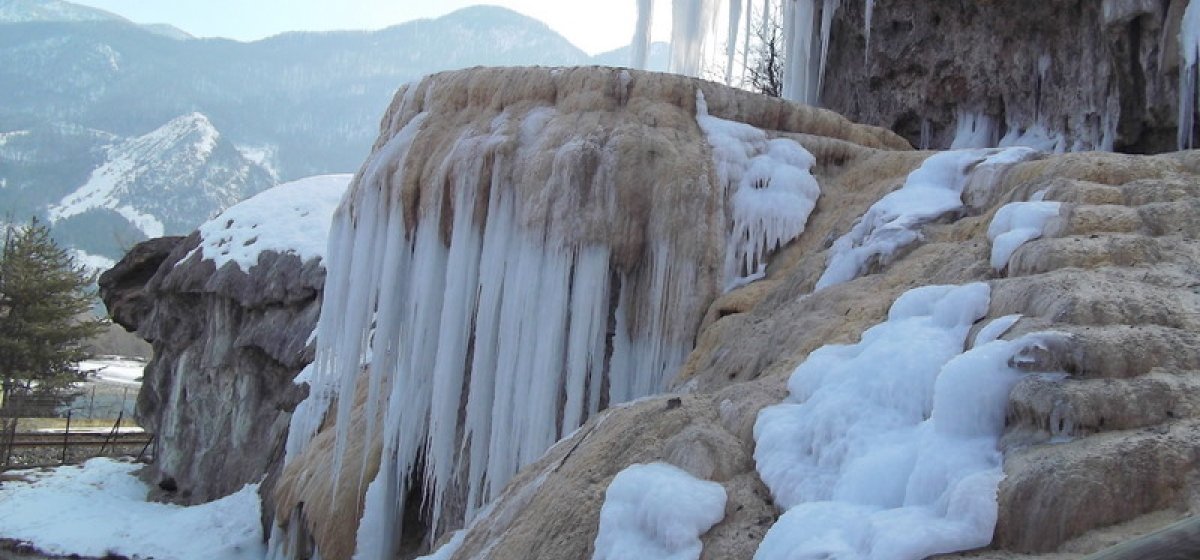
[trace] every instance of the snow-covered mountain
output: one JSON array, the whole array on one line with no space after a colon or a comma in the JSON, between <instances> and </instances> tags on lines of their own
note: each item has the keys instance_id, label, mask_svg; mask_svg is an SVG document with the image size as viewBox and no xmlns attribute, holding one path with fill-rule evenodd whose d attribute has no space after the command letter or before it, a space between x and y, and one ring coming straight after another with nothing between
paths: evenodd
<instances>
[{"instance_id":1,"label":"snow-covered mountain","mask_svg":"<svg viewBox=\"0 0 1200 560\"><path fill-rule=\"evenodd\" d=\"M83 234L74 244L87 242L88 224L97 221L111 222L119 218L144 237L187 233L201 220L208 218L241 200L273 185L274 180L266 168L245 158L201 113L192 113L174 119L150 133L118 143L109 148L104 162L92 172L86 182L49 207L47 214L50 221L68 236Z\"/></svg>"},{"instance_id":2,"label":"snow-covered mountain","mask_svg":"<svg viewBox=\"0 0 1200 560\"><path fill-rule=\"evenodd\" d=\"M0 0L0 22L11 23L56 21L61 22L109 21L126 21L124 18L106 11L58 0Z\"/></svg>"},{"instance_id":3,"label":"snow-covered mountain","mask_svg":"<svg viewBox=\"0 0 1200 560\"><path fill-rule=\"evenodd\" d=\"M434 72L480 65L575 65L628 58L621 55L591 58L542 23L502 7L470 7L436 19L414 21L373 32L288 33L251 43L220 39L195 39L177 30L135 24L117 15L56 0L0 0L0 205L19 221L33 214L53 219L59 240L87 253L117 259L124 248L151 234L185 232L238 199L277 182L325 173L354 172L365 158L379 130L380 117L399 85ZM198 149L207 133L217 138L210 153Z\"/></svg>"}]
</instances>

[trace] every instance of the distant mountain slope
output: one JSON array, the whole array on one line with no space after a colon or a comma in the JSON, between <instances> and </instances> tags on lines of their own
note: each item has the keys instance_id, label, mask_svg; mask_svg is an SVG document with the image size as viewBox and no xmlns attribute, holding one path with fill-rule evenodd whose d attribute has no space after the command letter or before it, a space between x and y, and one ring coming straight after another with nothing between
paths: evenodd
<instances>
[{"instance_id":1,"label":"distant mountain slope","mask_svg":"<svg viewBox=\"0 0 1200 560\"><path fill-rule=\"evenodd\" d=\"M502 7L470 7L436 19L414 21L373 32L289 33L250 43L219 39L193 39L185 34L134 24L116 15L55 0L0 0L0 203L18 219L33 214L56 217L56 234L67 243L96 255L120 257L121 248L162 229L168 233L186 231L234 201L230 193L251 194L269 184L317 174L356 171L378 133L384 109L399 86L429 73L479 65L575 65L592 63L591 58L542 23ZM188 166L176 150L164 150L164 162L152 163L154 151L136 149L174 127L199 125L200 119L220 135L215 151L228 175ZM233 187L219 183L244 171L246 182ZM111 180L124 185L111 192L97 186ZM127 156L138 162L137 173L126 172ZM148 199L130 206L132 198Z\"/></svg>"},{"instance_id":2,"label":"distant mountain slope","mask_svg":"<svg viewBox=\"0 0 1200 560\"><path fill-rule=\"evenodd\" d=\"M267 170L243 157L212 125L203 114L193 113L175 119L148 134L125 141L110 148L105 162L93 171L85 184L49 207L48 216L52 223L83 217L93 213L116 214L146 237L188 233L200 219L205 219L247 197L272 186L273 180Z\"/></svg>"},{"instance_id":3,"label":"distant mountain slope","mask_svg":"<svg viewBox=\"0 0 1200 560\"><path fill-rule=\"evenodd\" d=\"M102 10L57 0L0 0L0 22L13 23L44 21L128 21L118 15Z\"/></svg>"}]
</instances>

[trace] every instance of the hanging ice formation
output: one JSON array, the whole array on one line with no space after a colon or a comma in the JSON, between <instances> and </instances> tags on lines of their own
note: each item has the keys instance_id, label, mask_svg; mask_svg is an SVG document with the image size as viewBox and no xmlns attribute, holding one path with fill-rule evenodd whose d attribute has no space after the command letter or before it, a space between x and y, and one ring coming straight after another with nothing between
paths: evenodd
<instances>
[{"instance_id":1,"label":"hanging ice formation","mask_svg":"<svg viewBox=\"0 0 1200 560\"><path fill-rule=\"evenodd\" d=\"M675 0L672 9L672 29L670 71L676 73L694 77L699 76L704 67L705 53L715 37L717 29L719 0Z\"/></svg>"},{"instance_id":2,"label":"hanging ice formation","mask_svg":"<svg viewBox=\"0 0 1200 560\"><path fill-rule=\"evenodd\" d=\"M938 153L926 159L918 169L909 174L901 188L886 195L874 204L855 222L850 231L835 240L830 250L826 269L815 285L816 290L851 280L866 272L872 265L885 265L891 262L897 252L920 239L920 227L942 215L963 208L962 193L974 174L1034 158L1038 153L1028 147L1001 149L959 150Z\"/></svg>"},{"instance_id":3,"label":"hanging ice formation","mask_svg":"<svg viewBox=\"0 0 1200 560\"><path fill-rule=\"evenodd\" d=\"M1200 2L1189 2L1182 19L1179 41L1181 52L1178 111L1178 134L1177 143L1180 150L1193 148L1193 143L1196 111L1200 104L1200 100L1197 96L1197 60L1200 55Z\"/></svg>"},{"instance_id":4,"label":"hanging ice formation","mask_svg":"<svg viewBox=\"0 0 1200 560\"><path fill-rule=\"evenodd\" d=\"M637 0L637 18L634 36L631 45L631 67L637 69L646 69L651 41L651 35L653 4L653 0Z\"/></svg>"},{"instance_id":5,"label":"hanging ice formation","mask_svg":"<svg viewBox=\"0 0 1200 560\"><path fill-rule=\"evenodd\" d=\"M786 0L783 5L784 86L783 96L787 99L817 106L831 38L833 18L840 6L840 0ZM719 31L719 0L673 0L670 72L698 77L704 69L704 62ZM734 74L734 62L739 35L739 23L745 11L744 50L750 50L751 18L750 10L743 10L742 0L727 0L729 4L725 36L725 81L729 84ZM637 0L638 18L631 49L631 66L644 69L650 39L649 35L652 0ZM764 4L763 13L765 18L770 9ZM747 65L744 52L743 68ZM868 8L874 4L868 0Z\"/></svg>"},{"instance_id":6,"label":"hanging ice formation","mask_svg":"<svg viewBox=\"0 0 1200 560\"><path fill-rule=\"evenodd\" d=\"M996 339L1020 317L1003 317L982 329L973 348L963 351L971 326L987 312L991 292L985 283L956 286L930 286L909 290L895 301L885 322L865 331L857 344L824 346L811 353L789 378L787 401L761 410L754 428L756 467L778 505L787 510L767 533L754 556L756 560L795 558L857 558L915 560L936 554L986 546L991 540L997 517L996 489L1003 475L997 443L1004 428L1007 395L1020 376L1030 351L1045 346L1054 333L1031 334L1009 341Z\"/></svg>"},{"instance_id":7,"label":"hanging ice formation","mask_svg":"<svg viewBox=\"0 0 1200 560\"><path fill-rule=\"evenodd\" d=\"M333 480L362 480L367 487L357 541L357 559L389 558L401 539L400 522L411 490L419 489L431 539L474 516L523 467L604 407L660 391L691 348L703 312L722 287L722 259L734 258L757 272L770 250L801 232L819 190L809 172L814 158L792 140L771 140L751 126L709 117L701 95L697 115L706 130L718 128L730 135L712 146L727 187L720 187L689 158L666 170L663 158L640 158L660 142L644 131L630 134L627 113L593 113L591 126L579 127L580 112L560 114L543 93L563 91L559 73L529 68L530 80L547 80L521 92L520 102L463 104L464 82L440 87L438 75L404 90L388 113L387 130L338 209L331 232L327 282L317 341L317 359L307 373L311 395L293 415L288 458L302 454L326 414L336 415ZM382 457L374 480L365 478L367 461L347 461L356 387L367 398L357 413L367 441L382 440ZM274 534L273 551L285 557L290 529ZM613 87L630 88L629 72L613 71ZM333 491L358 496L362 487L336 482ZM343 461L362 466L363 472L340 476ZM483 80L478 72L445 78Z\"/></svg>"},{"instance_id":8,"label":"hanging ice formation","mask_svg":"<svg viewBox=\"0 0 1200 560\"><path fill-rule=\"evenodd\" d=\"M788 139L769 139L763 131L745 124L709 116L702 92L697 91L697 120L712 147L719 182L726 187L732 209L732 230L728 236L724 279L726 291L764 276L769 254L801 234L820 194L819 184L810 173L816 159L796 142Z\"/></svg>"}]
</instances>

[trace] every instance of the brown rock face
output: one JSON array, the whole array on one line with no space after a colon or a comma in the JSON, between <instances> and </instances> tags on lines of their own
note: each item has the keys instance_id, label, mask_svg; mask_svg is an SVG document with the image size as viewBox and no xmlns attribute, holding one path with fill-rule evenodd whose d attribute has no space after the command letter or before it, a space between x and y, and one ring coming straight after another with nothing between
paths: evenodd
<instances>
[{"instance_id":1,"label":"brown rock face","mask_svg":"<svg viewBox=\"0 0 1200 560\"><path fill-rule=\"evenodd\" d=\"M1019 313L1024 316L1004 338L1047 329L1067 334L1066 342L1033 357L1030 371L1066 371L1066 378L1028 376L1012 390L1002 446L1006 477L999 489L999 519L991 549L954 555L961 558L1014 558L1018 552L1070 559L1154 529L1197 508L1200 439L1197 435L1200 308L1195 275L1200 266L1197 234L1200 151L1147 158L1106 154L1054 156L1016 165L978 187L964 216L924 228L925 241L892 263L848 283L810 293L824 265L825 238L844 230L872 201L894 188L925 155L858 150L837 169L825 169L822 201L805 234L775 258L767 278L714 301L693 352L676 382L687 391L679 408L670 408L667 396L607 412L520 475L495 506L494 514L472 526L456 558L556 558L555 549L583 558L591 554L603 492L613 475L632 462L667 461L724 485L729 497L725 520L704 536L704 558L749 558L778 513L754 471L752 425L759 410L783 398L785 377L811 350L823 344L853 342L864 329L882 321L894 297L916 285L987 281L993 290L989 318ZM1052 233L1019 247L1007 268L996 273L988 264L990 245L984 232L997 208L1044 190L1046 199L1065 202Z\"/></svg>"},{"instance_id":2,"label":"brown rock face","mask_svg":"<svg viewBox=\"0 0 1200 560\"><path fill-rule=\"evenodd\" d=\"M201 261L199 254L188 256L199 240L196 234L187 238L152 239L136 246L116 267L101 277L102 297L115 320L154 345L154 357L147 367L136 410L138 421L158 437L157 458L146 474L152 484L173 478L177 489L161 497L184 503L202 503L232 493L247 483L256 482L280 463L291 411L305 393L290 381L313 357L307 343L317 318L324 271L315 259L302 264L297 256L265 253L248 274L231 263L217 270L211 261Z\"/></svg>"},{"instance_id":3,"label":"brown rock face","mask_svg":"<svg viewBox=\"0 0 1200 560\"><path fill-rule=\"evenodd\" d=\"M984 115L994 121L993 140L1012 130L1039 125L1066 138L1066 148L1096 149L1106 145L1123 152L1156 153L1175 149L1179 62L1178 31L1186 0L1037 0L934 2L919 0L876 0L868 40L864 25L864 1L843 1L835 19L821 100L823 105L859 122L890 128L920 147L923 137L930 148L948 148L955 135L960 111Z\"/></svg>"}]
</instances>

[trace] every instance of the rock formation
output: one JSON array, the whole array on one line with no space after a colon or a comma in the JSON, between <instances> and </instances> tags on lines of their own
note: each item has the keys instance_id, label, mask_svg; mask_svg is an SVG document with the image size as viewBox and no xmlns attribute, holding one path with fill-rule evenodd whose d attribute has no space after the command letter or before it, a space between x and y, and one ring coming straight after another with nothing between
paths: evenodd
<instances>
[{"instance_id":1,"label":"rock formation","mask_svg":"<svg viewBox=\"0 0 1200 560\"><path fill-rule=\"evenodd\" d=\"M893 300L914 286L984 282L990 289L990 305L967 339L1054 331L1056 338L1010 360L1011 366L1025 372L1010 394L1000 441L1005 478L999 487L993 549L963 553L971 557L1003 557L1010 552L1090 552L1194 510L1197 472L1193 373L1197 368L1196 227L1200 154L1189 152L1150 157L1108 154L1051 155L1027 153L1001 164L967 163L959 208L918 224L919 240L868 264L854 279L814 291L837 238L929 158L880 130L855 126L833 115L680 77L607 69L479 69L433 76L397 95L374 153L352 187L354 201L337 220L359 255L372 255L365 245L406 239L396 247L414 257L403 264L419 272L422 229L434 223L429 240L451 253L463 228L484 232L501 213L478 200L464 207L455 190L470 184L492 193L521 188L522 226L541 232L541 240L608 241L613 214L562 230L565 217L579 211L571 192L647 197L621 209L625 217L607 267L612 277L636 275L654 240L669 240L674 227L693 243L678 259L705 263L691 293L702 302L696 315L682 314L695 342L663 395L587 411L585 423L517 473L483 511L473 509L469 461L434 467L439 437L421 418L435 418L436 396L415 421L387 402L398 383L410 390L440 368L381 367L379 346L368 364L355 354L340 371L332 361L314 383L327 394L328 415L317 408L312 439L289 461L277 490L275 552L293 557L349 558L356 550L411 557L467 519L453 558L587 558L592 550L605 488L629 464L663 461L724 486L728 499L724 519L703 536L703 558L750 558L781 512L755 468L753 430L760 410L785 399L787 375L822 345L855 342L866 329L885 320ZM770 255L762 278L721 291L722 232L734 231L721 178L729 178L728 159L701 129L697 90L712 117L752 124L770 137L795 142L812 154L821 196L801 235ZM1031 200L1055 203L1034 233L994 267L1000 209ZM455 378L451 436L469 433L477 371ZM623 311L610 291L605 368ZM349 337L341 352L369 344L343 322L320 336ZM550 396L560 425L571 388L568 379ZM385 310L389 281L357 296ZM508 160L535 137L547 156ZM357 256L332 266L352 279L360 263ZM699 205L669 197L681 188L710 202ZM371 212L404 214L402 222L372 221ZM487 150L467 149L481 136L494 139ZM532 394L521 393L521 407L540 407ZM376 342L387 327L364 316L361 325L375 324ZM619 383L616 370L604 369L604 385ZM356 296L344 295L337 304L345 314ZM1010 317L988 331L980 334L988 319ZM716 231L688 229L717 219ZM421 432L391 432L398 421ZM450 447L465 453L470 443L454 439ZM535 125L508 126L540 114ZM381 504L402 510L371 514ZM455 271L442 260L437 276ZM343 293L364 280L344 280ZM416 458L393 460L412 448ZM573 162L551 173L555 161Z\"/></svg>"},{"instance_id":2,"label":"rock formation","mask_svg":"<svg viewBox=\"0 0 1200 560\"><path fill-rule=\"evenodd\" d=\"M919 146L947 149L964 126L963 140L974 130L978 142L992 145L1011 133L1011 140L1025 134L1025 141L1068 150L1105 149L1137 153L1154 153L1175 150L1180 56L1179 29L1186 1L1080 0L933 3L914 0L875 2L843 1L835 14L820 103L858 122L890 128Z\"/></svg>"},{"instance_id":3,"label":"rock formation","mask_svg":"<svg viewBox=\"0 0 1200 560\"><path fill-rule=\"evenodd\" d=\"M228 495L248 483L257 482L281 464L290 413L306 392L291 381L313 356L310 338L318 317L325 272L319 257L262 248L271 242L267 227L236 222L246 215L237 211L257 201L271 207L279 222L305 225L272 197L293 187L284 184L234 207L214 220L219 231L258 231L252 239L214 239L255 257L248 269L205 252L207 225L189 236L152 239L139 244L99 280L101 296L115 321L153 344L154 357L147 366L136 409L137 421L157 437L155 461L145 475L154 484L166 482L163 498L184 503L202 503ZM329 210L314 219L327 221L348 177L329 187L334 193L325 199ZM323 240L326 235L319 226L309 233Z\"/></svg>"}]
</instances>

